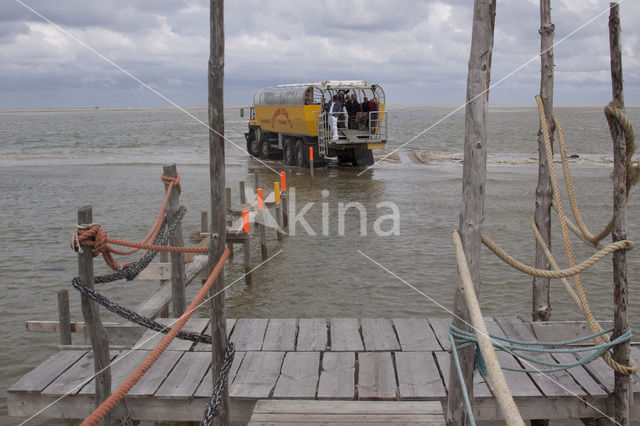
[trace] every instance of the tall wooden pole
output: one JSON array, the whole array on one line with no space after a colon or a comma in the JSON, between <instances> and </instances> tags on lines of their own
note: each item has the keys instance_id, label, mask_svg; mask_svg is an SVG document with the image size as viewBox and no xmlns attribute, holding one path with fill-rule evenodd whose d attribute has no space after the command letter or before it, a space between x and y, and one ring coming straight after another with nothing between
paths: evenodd
<instances>
[{"instance_id":1,"label":"tall wooden pole","mask_svg":"<svg viewBox=\"0 0 640 426\"><path fill-rule=\"evenodd\" d=\"M550 0L540 0L540 15L541 55L540 92L545 110L546 120L549 125L550 140L553 144L553 135L555 127L553 117L554 58L553 57L554 25L551 21L551 11ZM552 191L549 168L545 147L544 137L541 127L538 132L539 166L538 181L536 190L535 213L535 221L543 240L550 249L551 245L551 217ZM551 316L551 308L549 294L550 282L548 278L533 277L532 294L532 321L549 321ZM536 240L536 252L535 259L537 269L550 269L550 265L541 245Z\"/></svg>"},{"instance_id":2,"label":"tall wooden pole","mask_svg":"<svg viewBox=\"0 0 640 426\"><path fill-rule=\"evenodd\" d=\"M488 98L495 19L495 0L475 0L470 57L469 61L466 100L464 161L463 168L462 209L459 221L459 230L475 290L478 291L480 280L479 274L481 241L481 229L484 216L484 209L486 174L486 144L487 140L486 123L488 104ZM450 392L448 396L447 425L469 425L469 416L465 407L462 387L451 356ZM466 305L463 286L458 276L454 305L454 313L453 324L460 328L469 330L470 316ZM458 351L467 391L473 403L473 380L475 347L469 346Z\"/></svg>"},{"instance_id":3,"label":"tall wooden pole","mask_svg":"<svg viewBox=\"0 0 640 426\"><path fill-rule=\"evenodd\" d=\"M224 0L210 0L210 54L208 66L208 96L210 163L211 219L211 240L209 248L209 270L217 263L226 246L226 206L225 173L224 127L223 92L224 70ZM223 365L225 351L227 346L224 280L224 271L223 269L210 290L210 296L217 295L211 298L212 374L214 387ZM216 425L229 425L230 403L227 383L225 386Z\"/></svg>"},{"instance_id":4,"label":"tall wooden pole","mask_svg":"<svg viewBox=\"0 0 640 426\"><path fill-rule=\"evenodd\" d=\"M185 272L184 253L178 252L172 252L170 256L171 258L171 279L173 316L177 318L185 311L186 307L185 284ZM177 216L180 205L178 188L174 185L168 200L166 214L168 223L172 223ZM170 246L184 246L184 241L182 233L182 227L178 226L171 237L170 242ZM171 164L163 167L163 175L169 177L177 177L177 169L176 164ZM165 183L165 191L170 186Z\"/></svg>"},{"instance_id":5,"label":"tall wooden pole","mask_svg":"<svg viewBox=\"0 0 640 426\"><path fill-rule=\"evenodd\" d=\"M612 233L612 238L614 242L627 239L626 220L626 144L624 131L618 122L613 122L610 126L613 143L614 168L613 177L613 213L614 221ZM628 330L627 306L628 298L626 252L621 250L613 253L614 309L614 329L612 338L616 338ZM619 8L619 3L611 3L609 22L610 45L613 104L618 108L624 109ZM629 392L630 380L629 376L615 371L614 401L615 407L615 421L622 425L628 425L630 421L629 412ZM613 354L614 360L623 365L629 365L630 353L629 340L614 347Z\"/></svg>"}]
</instances>

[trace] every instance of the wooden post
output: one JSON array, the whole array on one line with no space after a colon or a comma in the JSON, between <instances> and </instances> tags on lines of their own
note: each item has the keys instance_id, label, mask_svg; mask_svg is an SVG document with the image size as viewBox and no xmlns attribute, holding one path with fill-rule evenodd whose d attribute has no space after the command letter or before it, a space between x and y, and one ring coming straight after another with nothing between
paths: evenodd
<instances>
[{"instance_id":1,"label":"wooden post","mask_svg":"<svg viewBox=\"0 0 640 426\"><path fill-rule=\"evenodd\" d=\"M176 252L171 252L171 262L172 304L172 315L177 318L183 313L186 307L185 284L184 257L184 253ZM175 219L177 215L179 207L179 193L178 189L174 184L167 205L166 214L168 223L172 223ZM176 229L170 240L170 246L184 246L181 224ZM172 164L163 167L163 175L169 177L177 177L177 171L176 164ZM165 184L165 189L168 189L168 184Z\"/></svg>"},{"instance_id":2,"label":"wooden post","mask_svg":"<svg viewBox=\"0 0 640 426\"><path fill-rule=\"evenodd\" d=\"M541 36L541 72L540 93L545 110L545 115L548 126L552 145L555 128L553 116L554 57L553 59L554 25L551 20L551 11L550 0L540 0L540 27L539 32ZM538 132L539 165L538 172L538 181L536 190L535 213L536 224L546 245L551 249L551 217L552 191L549 168L547 160L544 138L541 126ZM549 295L550 279L534 277L532 287L532 321L549 321L551 316L551 308ZM543 269L550 269L550 264L541 245L536 240L536 268Z\"/></svg>"},{"instance_id":3,"label":"wooden post","mask_svg":"<svg viewBox=\"0 0 640 426\"><path fill-rule=\"evenodd\" d=\"M159 253L159 261L162 263L168 263L169 257L169 253L164 251ZM169 303L167 303L163 308L161 312L160 313L160 317L163 318L168 318L169 316ZM162 286L168 282L168 280L160 280L160 286Z\"/></svg>"},{"instance_id":4,"label":"wooden post","mask_svg":"<svg viewBox=\"0 0 640 426\"><path fill-rule=\"evenodd\" d=\"M243 209L244 204L248 203L247 202L245 190L245 183L244 181L240 181L239 184L239 190L241 206Z\"/></svg>"},{"instance_id":5,"label":"wooden post","mask_svg":"<svg viewBox=\"0 0 640 426\"><path fill-rule=\"evenodd\" d=\"M231 188L227 187L225 190L227 213L229 213L231 209Z\"/></svg>"},{"instance_id":6,"label":"wooden post","mask_svg":"<svg viewBox=\"0 0 640 426\"><path fill-rule=\"evenodd\" d=\"M626 219L626 145L625 134L619 123L615 122L610 125L613 144L614 170L613 175L613 215L614 221L611 239L615 242L627 239ZM614 309L614 328L612 339L616 338L628 330L627 304L628 298L626 251L620 250L613 253ZM610 3L609 25L613 105L624 110L624 101L621 50L619 3ZM629 425L630 419L629 414L630 380L629 376L615 371L614 399L615 411L615 421L621 425ZM630 355L629 340L614 347L613 352L613 359L623 365L629 365Z\"/></svg>"},{"instance_id":7,"label":"wooden post","mask_svg":"<svg viewBox=\"0 0 640 426\"><path fill-rule=\"evenodd\" d=\"M277 229L277 241L281 242L283 238L282 210L281 199L280 186L280 182L274 182L275 209Z\"/></svg>"},{"instance_id":8,"label":"wooden post","mask_svg":"<svg viewBox=\"0 0 640 426\"><path fill-rule=\"evenodd\" d=\"M283 229L286 229L288 226L288 194L287 190L286 173L281 171L280 175L281 197L282 202L283 224Z\"/></svg>"},{"instance_id":9,"label":"wooden post","mask_svg":"<svg viewBox=\"0 0 640 426\"><path fill-rule=\"evenodd\" d=\"M58 305L59 326L60 340L61 345L72 345L71 326L70 321L69 298L68 289L64 289L57 292Z\"/></svg>"},{"instance_id":10,"label":"wooden post","mask_svg":"<svg viewBox=\"0 0 640 426\"><path fill-rule=\"evenodd\" d=\"M228 215L231 215L231 188L228 187L225 189L226 193L226 207L227 205L226 211ZM229 255L228 259L232 261L234 252L232 243L227 243L227 247L229 250ZM233 219L230 219L227 223L230 227L231 223L232 225Z\"/></svg>"},{"instance_id":11,"label":"wooden post","mask_svg":"<svg viewBox=\"0 0 640 426\"><path fill-rule=\"evenodd\" d=\"M98 407L110 395L111 389L110 355L108 337L106 330L101 320L98 305L83 294L81 300L83 316L90 338L94 356L95 386L95 406ZM92 246L80 245L82 253L78 253L78 265L79 277L89 288L94 289ZM77 214L77 224L86 225L93 223L92 206L85 206L78 209ZM122 418L125 413L124 408L120 403L104 417L103 424L107 425L111 424L113 420Z\"/></svg>"},{"instance_id":12,"label":"wooden post","mask_svg":"<svg viewBox=\"0 0 640 426\"><path fill-rule=\"evenodd\" d=\"M495 18L495 0L474 0L474 8L470 57L468 65L467 100L465 122L465 138L463 172L462 207L459 223L459 230L475 290L479 295L479 285L481 234L484 210L486 175L486 146L487 138L486 123L489 87ZM456 371L455 361L451 358L447 415L447 425L469 425L469 415L465 406L462 387ZM469 330L470 316L466 305L463 286L458 275L454 306L453 324L462 329ZM458 351L468 395L473 404L473 380L475 347L471 345Z\"/></svg>"},{"instance_id":13,"label":"wooden post","mask_svg":"<svg viewBox=\"0 0 640 426\"><path fill-rule=\"evenodd\" d=\"M256 222L256 226L259 232L260 240L262 261L268 259L268 250L266 240L266 215L264 209L264 205L263 192L262 188L257 188L257 205Z\"/></svg>"},{"instance_id":14,"label":"wooden post","mask_svg":"<svg viewBox=\"0 0 640 426\"><path fill-rule=\"evenodd\" d=\"M254 170L253 172L254 178L254 192L259 186L259 179L257 171Z\"/></svg>"},{"instance_id":15,"label":"wooden post","mask_svg":"<svg viewBox=\"0 0 640 426\"><path fill-rule=\"evenodd\" d=\"M314 177L314 163L313 165L314 158L313 147L311 146L309 146L309 161L310 173L312 180Z\"/></svg>"},{"instance_id":16,"label":"wooden post","mask_svg":"<svg viewBox=\"0 0 640 426\"><path fill-rule=\"evenodd\" d=\"M209 270L211 271L223 252L226 244L225 165L224 132L224 104L223 100L224 64L224 0L210 0L210 54L208 66L208 105L210 160L211 222L211 241L209 247ZM222 369L227 342L224 282L224 268L210 289L211 305L212 367L212 379L214 387ZM225 384L216 424L220 426L229 426L230 420L229 383Z\"/></svg>"},{"instance_id":17,"label":"wooden post","mask_svg":"<svg viewBox=\"0 0 640 426\"><path fill-rule=\"evenodd\" d=\"M209 221L208 216L208 212L206 211L202 211L201 214L201 233L208 233L209 226L208 221Z\"/></svg>"}]
</instances>

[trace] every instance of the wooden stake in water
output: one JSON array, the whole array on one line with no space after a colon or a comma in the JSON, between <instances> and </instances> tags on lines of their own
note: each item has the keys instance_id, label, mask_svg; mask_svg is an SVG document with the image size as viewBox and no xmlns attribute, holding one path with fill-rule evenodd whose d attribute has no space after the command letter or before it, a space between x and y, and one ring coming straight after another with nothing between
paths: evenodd
<instances>
[{"instance_id":1,"label":"wooden stake in water","mask_svg":"<svg viewBox=\"0 0 640 426\"><path fill-rule=\"evenodd\" d=\"M264 209L263 189L258 187L257 192L257 209L258 207L256 222L257 226L259 230L260 237L261 251L262 260L266 260L268 257L267 245L266 240L266 217Z\"/></svg>"},{"instance_id":2,"label":"wooden stake in water","mask_svg":"<svg viewBox=\"0 0 640 426\"><path fill-rule=\"evenodd\" d=\"M252 282L251 264L250 255L250 240L249 236L250 232L250 215L248 210L244 210L242 213L243 232L247 234L243 242L244 252L244 258L245 280L246 284L251 284Z\"/></svg>"},{"instance_id":3,"label":"wooden stake in water","mask_svg":"<svg viewBox=\"0 0 640 426\"><path fill-rule=\"evenodd\" d=\"M178 252L172 252L170 256L171 260L172 305L172 315L177 318L183 313L186 308L185 279L184 253ZM168 223L172 223L177 215L180 205L178 188L174 185L167 203L166 214ZM183 238L181 225L178 225L175 230L170 240L170 246L184 246L184 242ZM163 175L169 177L177 177L177 171L176 164L172 164L163 167ZM165 183L165 191L170 186Z\"/></svg>"},{"instance_id":4,"label":"wooden stake in water","mask_svg":"<svg viewBox=\"0 0 640 426\"><path fill-rule=\"evenodd\" d=\"M281 242L283 238L283 234L282 232L283 228L282 221L282 210L280 188L280 182L274 182L275 207L276 218L277 226L277 241Z\"/></svg>"},{"instance_id":5,"label":"wooden stake in water","mask_svg":"<svg viewBox=\"0 0 640 426\"><path fill-rule=\"evenodd\" d=\"M283 230L288 226L288 195L287 190L286 173L281 171L280 176L281 192L281 196L283 208L282 213L283 211Z\"/></svg>"},{"instance_id":6,"label":"wooden stake in water","mask_svg":"<svg viewBox=\"0 0 640 426\"><path fill-rule=\"evenodd\" d=\"M67 289L62 290L58 291L57 295L58 299L59 332L60 334L60 343L63 345L72 345L71 326L70 321L69 298L69 294Z\"/></svg>"},{"instance_id":7,"label":"wooden stake in water","mask_svg":"<svg viewBox=\"0 0 640 426\"><path fill-rule=\"evenodd\" d=\"M313 148L311 145L309 148L309 160L310 172L311 178L314 178L314 166L313 162L314 162Z\"/></svg>"}]
</instances>

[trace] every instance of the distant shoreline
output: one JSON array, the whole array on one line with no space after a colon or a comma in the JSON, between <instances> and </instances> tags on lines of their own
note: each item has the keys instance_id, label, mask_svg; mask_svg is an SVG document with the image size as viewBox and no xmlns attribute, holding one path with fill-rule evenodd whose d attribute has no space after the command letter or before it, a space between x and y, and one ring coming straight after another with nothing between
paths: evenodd
<instances>
[{"instance_id":1,"label":"distant shoreline","mask_svg":"<svg viewBox=\"0 0 640 426\"><path fill-rule=\"evenodd\" d=\"M70 112L93 111L121 111L170 110L178 108L171 106L152 106L148 107L105 107L93 108L89 107L81 108L45 108L23 109L12 109L0 110L0 113L20 113L43 112ZM431 107L444 108L459 108L460 104L388 104L387 106L391 108L397 108L401 107L408 108ZM489 104L489 108L535 108L536 104ZM558 104L553 107L560 108L593 108L604 107L604 105L596 104ZM241 106L240 104L233 106L225 106L224 109L233 109L250 108L250 105ZM207 109L207 106L181 106L181 108L193 110L194 109ZM625 108L640 108L640 105L626 105Z\"/></svg>"}]
</instances>

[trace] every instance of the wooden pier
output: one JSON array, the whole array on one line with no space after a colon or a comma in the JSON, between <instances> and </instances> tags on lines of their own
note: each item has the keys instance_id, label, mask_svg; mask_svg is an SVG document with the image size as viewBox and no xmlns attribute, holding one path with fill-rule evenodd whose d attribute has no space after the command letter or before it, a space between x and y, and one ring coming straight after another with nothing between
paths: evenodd
<instances>
[{"instance_id":1,"label":"wooden pier","mask_svg":"<svg viewBox=\"0 0 640 426\"><path fill-rule=\"evenodd\" d=\"M288 421L325 422L399 423L444 424L442 406L446 407L449 375L449 318L419 318L249 319L227 319L227 331L237 350L229 378L232 421L247 424L280 423ZM199 421L212 392L211 345L175 340L157 362L125 398L126 407L133 420ZM506 378L523 418L548 418L552 419L602 417L596 410L612 415L614 374L601 358L592 363L547 375L505 371ZM7 398L10 416L27 417L56 402L37 416L52 418L84 418L94 409L93 356L88 350L61 350L9 388ZM533 323L512 317L486 318L488 330L493 334L524 340L563 340L591 334L584 322L561 322ZM161 336L148 330L129 350L112 351L112 389L116 388L160 340ZM490 383L477 370L474 377L475 413L478 420L498 420L502 418ZM208 319L193 318L186 324L189 331L209 333ZM501 351L498 355L502 366L521 368L521 362ZM574 356L569 354L541 354L544 359L566 362ZM634 399L640 398L640 378L634 374L631 379ZM640 418L640 401L633 401L631 418ZM631 355L640 362L640 348L633 346ZM331 410L326 411L326 400L331 400ZM172 319L161 319L168 324Z\"/></svg>"}]
</instances>

